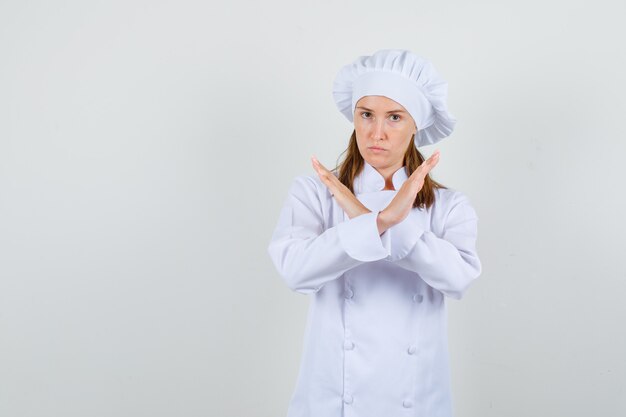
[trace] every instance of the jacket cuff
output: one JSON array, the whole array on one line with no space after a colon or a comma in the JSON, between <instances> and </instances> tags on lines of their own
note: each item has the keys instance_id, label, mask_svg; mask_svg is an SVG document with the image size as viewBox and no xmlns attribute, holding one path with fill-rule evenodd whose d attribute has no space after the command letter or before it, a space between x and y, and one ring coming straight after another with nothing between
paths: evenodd
<instances>
[{"instance_id":1,"label":"jacket cuff","mask_svg":"<svg viewBox=\"0 0 626 417\"><path fill-rule=\"evenodd\" d=\"M417 217L411 212L403 221L389 228L386 232L390 232L390 255L388 260L395 261L402 259L414 248L418 241L425 232Z\"/></svg>"},{"instance_id":2,"label":"jacket cuff","mask_svg":"<svg viewBox=\"0 0 626 417\"><path fill-rule=\"evenodd\" d=\"M377 222L378 211L374 211L353 218L345 221L337 225L337 231L341 245L346 253L353 258L364 262L373 261L385 258L390 255L390 238L389 229L379 236Z\"/></svg>"}]
</instances>

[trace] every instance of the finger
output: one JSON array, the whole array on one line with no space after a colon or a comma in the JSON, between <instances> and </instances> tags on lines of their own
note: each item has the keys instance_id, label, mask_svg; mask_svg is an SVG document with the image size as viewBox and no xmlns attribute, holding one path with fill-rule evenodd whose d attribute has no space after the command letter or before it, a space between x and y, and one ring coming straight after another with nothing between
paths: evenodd
<instances>
[{"instance_id":1,"label":"finger","mask_svg":"<svg viewBox=\"0 0 626 417\"><path fill-rule=\"evenodd\" d=\"M424 177L429 174L436 165L437 164L439 160L437 156L433 158L428 160L418 168L421 168L421 173L422 173Z\"/></svg>"},{"instance_id":2,"label":"finger","mask_svg":"<svg viewBox=\"0 0 626 417\"><path fill-rule=\"evenodd\" d=\"M416 170L412 173L410 177L415 178L415 182L420 182L424 180L426 176L434 167L437 163L439 159L439 151L436 151L427 159L420 164Z\"/></svg>"},{"instance_id":3,"label":"finger","mask_svg":"<svg viewBox=\"0 0 626 417\"><path fill-rule=\"evenodd\" d=\"M317 158L313 157L312 158L312 159L314 166L318 172L328 172L328 170L321 164Z\"/></svg>"},{"instance_id":4,"label":"finger","mask_svg":"<svg viewBox=\"0 0 626 417\"><path fill-rule=\"evenodd\" d=\"M439 159L440 155L440 151L439 150L435 150L433 154L426 160L426 162L431 164Z\"/></svg>"},{"instance_id":5,"label":"finger","mask_svg":"<svg viewBox=\"0 0 626 417\"><path fill-rule=\"evenodd\" d=\"M337 185L335 181L338 181L334 175L327 169L314 157L311 157L314 167L316 170L320 179L326 186L330 192L333 197L337 189Z\"/></svg>"},{"instance_id":6,"label":"finger","mask_svg":"<svg viewBox=\"0 0 626 417\"><path fill-rule=\"evenodd\" d=\"M316 160L314 156L312 156L311 159L312 164L313 168L317 171L319 171L318 168L317 160Z\"/></svg>"},{"instance_id":7,"label":"finger","mask_svg":"<svg viewBox=\"0 0 626 417\"><path fill-rule=\"evenodd\" d=\"M322 165L319 161L320 160L315 159L315 164L317 168L319 173L325 177L330 182L334 181L335 176L332 173L332 172Z\"/></svg>"},{"instance_id":8,"label":"finger","mask_svg":"<svg viewBox=\"0 0 626 417\"><path fill-rule=\"evenodd\" d=\"M328 171L329 173L329 171L324 165L319 162L319 160L315 159L315 161L316 165L324 171Z\"/></svg>"},{"instance_id":9,"label":"finger","mask_svg":"<svg viewBox=\"0 0 626 417\"><path fill-rule=\"evenodd\" d=\"M439 160L440 154L438 150L436 150L432 155L421 164L418 168L420 168L423 170L429 170L433 168L437 163Z\"/></svg>"},{"instance_id":10,"label":"finger","mask_svg":"<svg viewBox=\"0 0 626 417\"><path fill-rule=\"evenodd\" d=\"M343 195L348 193L352 194L348 188L338 179L336 175L325 167L314 157L311 157L317 167L319 176L321 180L326 186L332 196L339 194Z\"/></svg>"},{"instance_id":11,"label":"finger","mask_svg":"<svg viewBox=\"0 0 626 417\"><path fill-rule=\"evenodd\" d=\"M429 170L431 169L438 163L439 159L439 153L432 155L427 162L428 167L429 165Z\"/></svg>"},{"instance_id":12,"label":"finger","mask_svg":"<svg viewBox=\"0 0 626 417\"><path fill-rule=\"evenodd\" d=\"M313 166L313 167L320 176L325 173L325 169L315 157L313 157L311 158Z\"/></svg>"}]
</instances>

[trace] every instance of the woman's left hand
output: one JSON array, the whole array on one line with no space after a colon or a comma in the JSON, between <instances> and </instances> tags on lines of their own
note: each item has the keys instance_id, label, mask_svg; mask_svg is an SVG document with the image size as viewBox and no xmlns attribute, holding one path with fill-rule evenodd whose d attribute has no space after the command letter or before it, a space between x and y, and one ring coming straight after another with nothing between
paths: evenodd
<instances>
[{"instance_id":1,"label":"woman's left hand","mask_svg":"<svg viewBox=\"0 0 626 417\"><path fill-rule=\"evenodd\" d=\"M330 192L349 217L349 218L353 218L359 215L371 212L368 208L364 206L348 188L330 171L326 168L314 157L311 157L312 164L322 182L326 185Z\"/></svg>"}]
</instances>

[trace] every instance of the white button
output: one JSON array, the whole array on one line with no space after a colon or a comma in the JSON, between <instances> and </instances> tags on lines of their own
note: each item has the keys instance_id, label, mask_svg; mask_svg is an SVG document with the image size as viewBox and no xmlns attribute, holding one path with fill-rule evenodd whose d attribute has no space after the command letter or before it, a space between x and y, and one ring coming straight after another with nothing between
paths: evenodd
<instances>
[{"instance_id":1,"label":"white button","mask_svg":"<svg viewBox=\"0 0 626 417\"><path fill-rule=\"evenodd\" d=\"M354 344L352 341L345 341L344 344L344 349L349 350L353 349L355 345Z\"/></svg>"},{"instance_id":2,"label":"white button","mask_svg":"<svg viewBox=\"0 0 626 417\"><path fill-rule=\"evenodd\" d=\"M408 408L412 407L413 404L411 400L404 400L403 402L403 406L406 408Z\"/></svg>"},{"instance_id":3,"label":"white button","mask_svg":"<svg viewBox=\"0 0 626 417\"><path fill-rule=\"evenodd\" d=\"M347 299L349 299L353 297L353 291L349 288L348 287L345 291L344 297Z\"/></svg>"},{"instance_id":4,"label":"white button","mask_svg":"<svg viewBox=\"0 0 626 417\"><path fill-rule=\"evenodd\" d=\"M408 350L407 350L409 354L414 354L417 350L416 346L412 345L410 346L409 346Z\"/></svg>"},{"instance_id":5,"label":"white button","mask_svg":"<svg viewBox=\"0 0 626 417\"><path fill-rule=\"evenodd\" d=\"M347 394L345 394L343 398L344 403L349 404L351 404L353 401L353 397L351 395Z\"/></svg>"},{"instance_id":6,"label":"white button","mask_svg":"<svg viewBox=\"0 0 626 417\"><path fill-rule=\"evenodd\" d=\"M413 298L414 301L420 303L423 301L423 295L418 293L414 295Z\"/></svg>"}]
</instances>

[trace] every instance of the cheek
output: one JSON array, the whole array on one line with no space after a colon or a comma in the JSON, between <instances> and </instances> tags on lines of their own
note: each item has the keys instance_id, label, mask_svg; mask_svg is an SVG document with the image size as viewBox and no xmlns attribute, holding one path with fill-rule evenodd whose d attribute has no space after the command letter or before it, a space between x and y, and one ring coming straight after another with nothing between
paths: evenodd
<instances>
[{"instance_id":1,"label":"cheek","mask_svg":"<svg viewBox=\"0 0 626 417\"><path fill-rule=\"evenodd\" d=\"M407 149L412 139L410 130L409 132L402 131L404 132L400 133L395 137L396 141L394 141L394 148L395 152L400 153L404 153Z\"/></svg>"},{"instance_id":2,"label":"cheek","mask_svg":"<svg viewBox=\"0 0 626 417\"><path fill-rule=\"evenodd\" d=\"M369 129L367 127L364 123L360 122L361 123L355 123L354 126L355 131L357 135L357 140L358 140L360 136L362 138L366 136Z\"/></svg>"}]
</instances>

